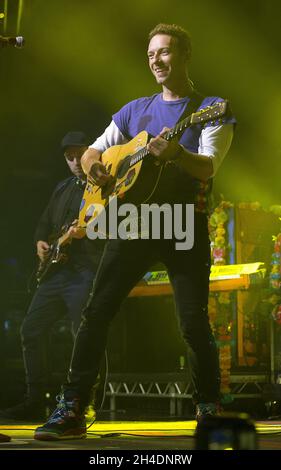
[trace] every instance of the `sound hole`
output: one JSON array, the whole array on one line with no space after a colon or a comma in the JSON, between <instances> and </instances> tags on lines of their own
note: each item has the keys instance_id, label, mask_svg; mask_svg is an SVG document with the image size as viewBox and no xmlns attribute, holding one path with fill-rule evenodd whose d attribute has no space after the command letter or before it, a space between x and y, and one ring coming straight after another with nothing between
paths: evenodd
<instances>
[{"instance_id":1,"label":"sound hole","mask_svg":"<svg viewBox=\"0 0 281 470\"><path fill-rule=\"evenodd\" d=\"M131 155L125 157L120 163L117 170L117 178L119 179L125 176L130 167L131 157Z\"/></svg>"}]
</instances>

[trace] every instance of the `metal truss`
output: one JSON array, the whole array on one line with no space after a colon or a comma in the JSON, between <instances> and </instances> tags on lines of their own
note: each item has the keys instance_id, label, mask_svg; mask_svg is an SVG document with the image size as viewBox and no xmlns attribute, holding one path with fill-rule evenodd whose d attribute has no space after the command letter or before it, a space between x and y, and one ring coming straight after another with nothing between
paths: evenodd
<instances>
[{"instance_id":1,"label":"metal truss","mask_svg":"<svg viewBox=\"0 0 281 470\"><path fill-rule=\"evenodd\" d=\"M149 397L160 397L167 398L165 397L175 396L178 398L189 398L192 396L188 392L191 387L191 383L187 383L169 382L166 384L156 382L144 383L138 382L130 383L122 382L116 383L110 382L108 383L109 395L127 396L136 397L142 396Z\"/></svg>"},{"instance_id":2,"label":"metal truss","mask_svg":"<svg viewBox=\"0 0 281 470\"><path fill-rule=\"evenodd\" d=\"M150 374L138 378L136 374L114 374L110 376L107 385L106 394L110 400L110 411L116 411L116 397L123 397L146 398L165 398L169 400L169 407L170 415L181 415L182 411L182 399L191 399L193 387L192 382L186 380L186 375L176 374L162 374L158 381L156 376ZM266 374L256 375L235 375L231 376L231 393L235 399L248 398L262 398L263 384L268 383L269 378Z\"/></svg>"},{"instance_id":3,"label":"metal truss","mask_svg":"<svg viewBox=\"0 0 281 470\"><path fill-rule=\"evenodd\" d=\"M236 398L262 398L263 387L265 383L269 383L269 376L266 374L258 374L254 375L248 374L250 375L235 376L231 376L231 384L230 382L231 390L231 394Z\"/></svg>"},{"instance_id":4,"label":"metal truss","mask_svg":"<svg viewBox=\"0 0 281 470\"><path fill-rule=\"evenodd\" d=\"M178 401L184 398L191 399L192 384L187 382L176 382L170 381L166 383L154 381L146 382L147 381L119 382L114 382L108 381L106 394L110 397L110 411L116 411L116 397L133 397L138 398L142 397L149 398L165 398L169 399L169 407L170 415L180 415L182 410L182 403Z\"/></svg>"}]
</instances>

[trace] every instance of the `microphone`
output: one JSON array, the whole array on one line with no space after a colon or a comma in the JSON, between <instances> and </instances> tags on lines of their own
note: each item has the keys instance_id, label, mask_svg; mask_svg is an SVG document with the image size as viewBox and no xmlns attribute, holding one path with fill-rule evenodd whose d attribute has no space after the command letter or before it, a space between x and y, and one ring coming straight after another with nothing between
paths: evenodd
<instances>
[{"instance_id":1,"label":"microphone","mask_svg":"<svg viewBox=\"0 0 281 470\"><path fill-rule=\"evenodd\" d=\"M11 45L17 48L22 48L25 44L25 40L22 36L12 37L8 37L0 36L0 46L2 47L6 47Z\"/></svg>"}]
</instances>

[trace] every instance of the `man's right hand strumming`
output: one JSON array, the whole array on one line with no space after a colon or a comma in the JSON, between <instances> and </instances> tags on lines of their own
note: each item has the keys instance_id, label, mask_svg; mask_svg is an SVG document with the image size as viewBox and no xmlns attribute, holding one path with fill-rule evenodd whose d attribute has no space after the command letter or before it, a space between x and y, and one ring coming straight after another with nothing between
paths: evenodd
<instances>
[{"instance_id":1,"label":"man's right hand strumming","mask_svg":"<svg viewBox=\"0 0 281 470\"><path fill-rule=\"evenodd\" d=\"M40 260L43 261L45 260L48 254L50 246L49 245L46 241L41 241L41 240L37 242L37 254Z\"/></svg>"},{"instance_id":2,"label":"man's right hand strumming","mask_svg":"<svg viewBox=\"0 0 281 470\"><path fill-rule=\"evenodd\" d=\"M112 176L108 174L104 164L99 161L95 161L92 165L89 173L89 177L93 180L94 184L95 184L102 187L107 185L112 179Z\"/></svg>"},{"instance_id":3,"label":"man's right hand strumming","mask_svg":"<svg viewBox=\"0 0 281 470\"><path fill-rule=\"evenodd\" d=\"M102 153L93 148L88 148L84 153L81 159L81 165L84 172L90 179L92 179L93 183L99 186L104 186L112 179L110 175L108 175L105 167L100 160Z\"/></svg>"}]
</instances>

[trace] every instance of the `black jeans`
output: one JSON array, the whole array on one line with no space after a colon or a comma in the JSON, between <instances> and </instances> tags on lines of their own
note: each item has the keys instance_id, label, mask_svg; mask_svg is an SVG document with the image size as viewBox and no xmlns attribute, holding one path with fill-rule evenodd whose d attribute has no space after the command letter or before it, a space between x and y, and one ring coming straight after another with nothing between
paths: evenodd
<instances>
[{"instance_id":1,"label":"black jeans","mask_svg":"<svg viewBox=\"0 0 281 470\"><path fill-rule=\"evenodd\" d=\"M76 337L72 360L67 383L64 387L65 392L76 393L81 399L83 407L87 404L91 387L98 373L100 362L103 356L106 345L110 324L120 305L135 285L156 261L162 261L166 266L174 292L178 316L183 337L191 350L194 357L195 371L195 401L200 402L213 402L219 399L219 366L217 350L212 332L210 327L207 309L208 303L210 263L210 248L206 216L196 215L195 226L195 242L192 250L176 251L174 240L110 240L107 245L95 280L92 300L84 311L82 321Z\"/></svg>"},{"instance_id":2,"label":"black jeans","mask_svg":"<svg viewBox=\"0 0 281 470\"><path fill-rule=\"evenodd\" d=\"M94 272L88 268L79 268L67 263L43 282L36 291L34 295L21 328L21 334L28 395L35 399L43 392L47 384L49 371L48 362L48 352L47 347L50 330L58 320L64 316L68 316L71 322L73 335L75 335L80 324L82 311L86 306L92 290L94 276Z\"/></svg>"}]
</instances>

